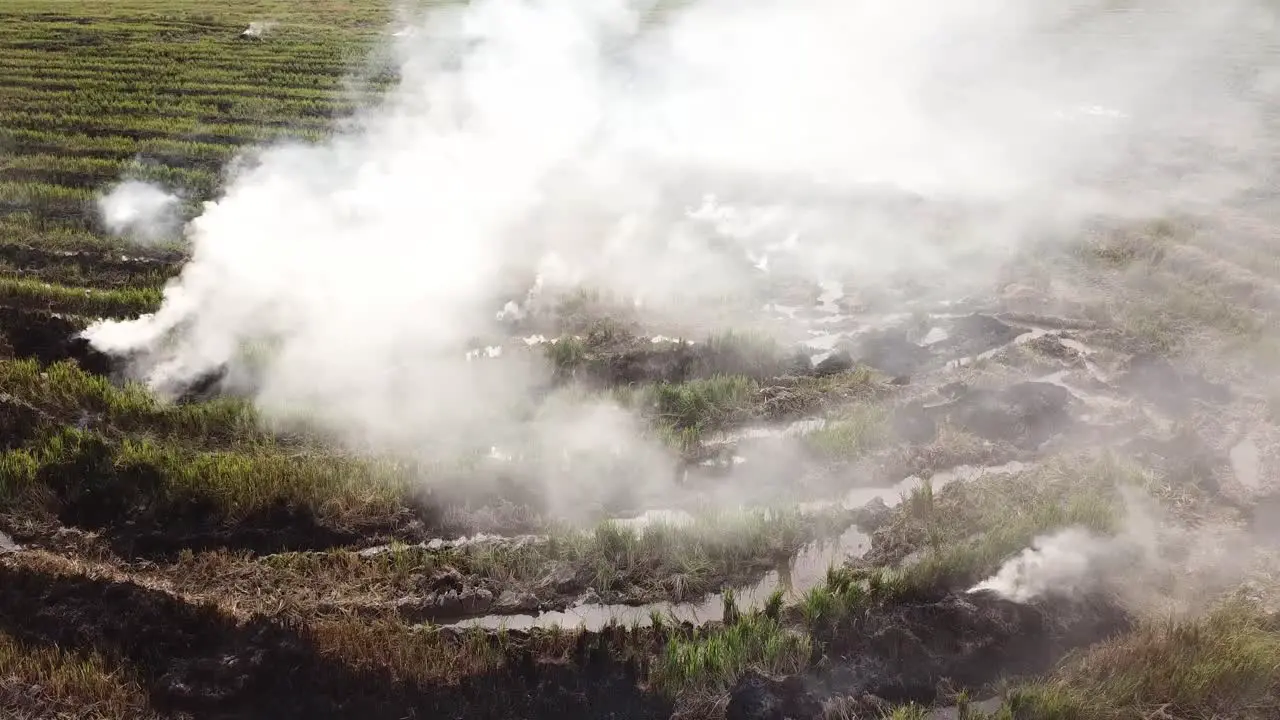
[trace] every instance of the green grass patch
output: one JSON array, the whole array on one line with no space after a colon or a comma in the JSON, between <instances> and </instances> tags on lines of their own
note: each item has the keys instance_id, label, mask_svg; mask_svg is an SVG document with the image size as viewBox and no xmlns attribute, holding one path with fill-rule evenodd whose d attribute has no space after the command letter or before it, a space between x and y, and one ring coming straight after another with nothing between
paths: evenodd
<instances>
[{"instance_id":1,"label":"green grass patch","mask_svg":"<svg viewBox=\"0 0 1280 720\"><path fill-rule=\"evenodd\" d=\"M743 376L731 375L718 375L709 378L693 380L680 383L660 383L652 387L651 395L653 411L657 422L678 429L695 428L701 431L715 430L744 419L760 391L756 381Z\"/></svg>"},{"instance_id":2,"label":"green grass patch","mask_svg":"<svg viewBox=\"0 0 1280 720\"><path fill-rule=\"evenodd\" d=\"M257 450L213 452L189 450L144 439L112 442L95 433L66 428L48 436L36 446L0 453L0 508L38 507L94 525L137 519L164 522L171 513L188 511L192 507L204 508L209 521L236 522L257 511L282 505L307 508L319 516L342 519L387 515L404 506L404 497L414 486L414 475L400 464L317 454Z\"/></svg>"},{"instance_id":3,"label":"green grass patch","mask_svg":"<svg viewBox=\"0 0 1280 720\"><path fill-rule=\"evenodd\" d=\"M0 277L0 304L74 314L105 317L132 317L156 310L162 299L162 290L158 287L137 287L106 289L69 287L21 277Z\"/></svg>"},{"instance_id":4,"label":"green grass patch","mask_svg":"<svg viewBox=\"0 0 1280 720\"><path fill-rule=\"evenodd\" d=\"M1143 482L1144 477L1134 468L1108 457L1086 460L1066 458L1030 473L1006 474L951 485L939 491L927 479L907 493L886 526L876 533L866 567L831 569L825 581L805 594L790 612L814 633L830 633L852 614L871 604L934 596L941 592L967 588L996 572L1003 563L1030 545L1037 536L1068 527L1082 527L1103 535L1118 531L1121 518L1119 486Z\"/></svg>"},{"instance_id":5,"label":"green grass patch","mask_svg":"<svg viewBox=\"0 0 1280 720\"><path fill-rule=\"evenodd\" d=\"M858 403L841 410L821 428L803 436L803 443L808 450L820 458L838 461L848 461L857 459L882 446L888 437L887 412L884 408L866 403Z\"/></svg>"},{"instance_id":6,"label":"green grass patch","mask_svg":"<svg viewBox=\"0 0 1280 720\"><path fill-rule=\"evenodd\" d=\"M86 372L72 361L62 361L43 367L34 359L0 360L0 386L8 393L65 422L74 422L86 413L98 423L116 431L150 435L183 444L252 445L271 445L277 439L262 429L259 416L248 401L230 398L178 405L161 401L146 388L138 383L114 384L105 377Z\"/></svg>"},{"instance_id":7,"label":"green grass patch","mask_svg":"<svg viewBox=\"0 0 1280 720\"><path fill-rule=\"evenodd\" d=\"M722 627L697 631L689 638L678 637L670 639L656 660L652 671L651 680L660 691L672 696L692 691L722 694L728 690L742 673L749 669L756 669L770 675L796 674L807 666L812 649L810 639L761 612L749 612Z\"/></svg>"},{"instance_id":8,"label":"green grass patch","mask_svg":"<svg viewBox=\"0 0 1280 720\"><path fill-rule=\"evenodd\" d=\"M910 491L878 534L869 559L881 565L895 565L909 556L928 552L940 566L981 566L987 557L998 555L1009 546L1023 546L1039 533L1077 524L1100 532L1111 532L1119 521L1120 508L1119 487L1126 486L1145 487L1149 478L1136 466L1110 455L1079 455L1050 459L1042 466L1024 471L990 474L977 479L957 481L937 490L930 481Z\"/></svg>"}]
</instances>

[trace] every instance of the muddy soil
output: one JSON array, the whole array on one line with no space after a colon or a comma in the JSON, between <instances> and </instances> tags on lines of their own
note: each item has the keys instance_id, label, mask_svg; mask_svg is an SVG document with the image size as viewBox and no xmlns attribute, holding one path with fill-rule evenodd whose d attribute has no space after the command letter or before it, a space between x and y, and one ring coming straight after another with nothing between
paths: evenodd
<instances>
[{"instance_id":1,"label":"muddy soil","mask_svg":"<svg viewBox=\"0 0 1280 720\"><path fill-rule=\"evenodd\" d=\"M669 717L670 703L640 687L638 664L622 660L619 645L606 636L584 636L569 661L549 662L532 654L534 645L528 638L512 637L503 651L505 662L497 669L448 681L425 682L396 677L353 656L343 659L321 651L308 630L259 616L236 621L209 605L192 605L164 593L134 585L66 576L51 576L0 564L0 629L25 643L75 652L95 652L134 671L140 678L154 710L169 715L196 718L387 718L593 718L644 719Z\"/></svg>"},{"instance_id":2,"label":"muddy soil","mask_svg":"<svg viewBox=\"0 0 1280 720\"><path fill-rule=\"evenodd\" d=\"M826 360L838 359L842 363L866 365L904 382L913 377L942 368L948 363L979 356L1009 344L1027 331L1004 322L989 314L975 313L960 315L945 313L935 318L926 314L908 323L856 332L836 342L834 352Z\"/></svg>"},{"instance_id":3,"label":"muddy soil","mask_svg":"<svg viewBox=\"0 0 1280 720\"><path fill-rule=\"evenodd\" d=\"M1218 405L1231 401L1231 391L1224 385L1209 381L1200 374L1175 367L1167 358L1145 353L1134 356L1127 361L1125 370L1116 380L1117 387L1142 397L1168 413L1184 414L1193 409L1195 403L1202 402Z\"/></svg>"},{"instance_id":4,"label":"muddy soil","mask_svg":"<svg viewBox=\"0 0 1280 720\"><path fill-rule=\"evenodd\" d=\"M1132 619L1110 600L1101 597L1053 598L1026 604L1010 602L986 591L971 593L959 593L874 608L815 634L824 661L802 676L782 680L750 675L742 677L731 696L728 717L743 720L772 720L785 717L817 720L822 703L838 697L846 707L857 707L872 717L890 705L907 703L934 704L944 683L953 690L981 692L1000 680L1043 673L1073 648L1091 644L1130 629Z\"/></svg>"},{"instance_id":5,"label":"muddy soil","mask_svg":"<svg viewBox=\"0 0 1280 720\"><path fill-rule=\"evenodd\" d=\"M1042 382L1021 382L996 390L971 388L959 382L946 387L953 399L939 404L913 403L899 410L894 417L893 426L904 440L916 443L926 443L936 438L939 428L945 424L967 431L984 440L1008 443L1022 450L1035 450L1052 437L1068 429L1074 421L1070 409L1075 399L1070 391L1059 385Z\"/></svg>"},{"instance_id":6,"label":"muddy soil","mask_svg":"<svg viewBox=\"0 0 1280 720\"><path fill-rule=\"evenodd\" d=\"M615 331L606 333L593 333L585 336L585 356L568 365L558 369L560 376L584 379L608 386L655 382L681 382L720 374L743 375L756 380L811 373L813 369L807 355L797 352L754 351L735 344L671 341L654 342L653 338L628 332Z\"/></svg>"}]
</instances>

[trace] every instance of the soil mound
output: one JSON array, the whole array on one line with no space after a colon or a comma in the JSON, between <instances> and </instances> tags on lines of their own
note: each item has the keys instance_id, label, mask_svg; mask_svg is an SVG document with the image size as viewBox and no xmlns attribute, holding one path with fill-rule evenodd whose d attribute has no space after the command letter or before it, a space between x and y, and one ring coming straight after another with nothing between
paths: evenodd
<instances>
[{"instance_id":1,"label":"soil mound","mask_svg":"<svg viewBox=\"0 0 1280 720\"><path fill-rule=\"evenodd\" d=\"M1070 391L1059 385L1043 382L1022 382L998 390L976 389L960 386L955 389L952 401L936 405L912 404L901 409L895 414L894 425L901 437L912 442L927 442L935 438L940 425L949 424L987 440L1008 443L1020 449L1034 450L1051 438L1067 429L1074 422L1069 409L1075 399Z\"/></svg>"}]
</instances>

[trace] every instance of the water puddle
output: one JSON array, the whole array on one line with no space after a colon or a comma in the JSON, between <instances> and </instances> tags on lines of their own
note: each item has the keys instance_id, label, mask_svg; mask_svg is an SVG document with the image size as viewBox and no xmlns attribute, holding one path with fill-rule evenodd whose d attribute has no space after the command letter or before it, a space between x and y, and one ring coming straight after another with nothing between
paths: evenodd
<instances>
[{"instance_id":1,"label":"water puddle","mask_svg":"<svg viewBox=\"0 0 1280 720\"><path fill-rule=\"evenodd\" d=\"M849 510L859 509L876 500L880 500L890 507L894 507L913 490L920 486L922 479L913 475L888 488L856 488L849 491L837 502L841 508ZM935 492L955 481L970 481L988 474L1008 474L1024 472L1033 466L1027 462L1012 461L1001 465L987 466L962 465L948 470L933 473L930 481ZM835 503L826 503L826 508Z\"/></svg>"},{"instance_id":2,"label":"water puddle","mask_svg":"<svg viewBox=\"0 0 1280 720\"><path fill-rule=\"evenodd\" d=\"M1234 475L1239 482L1247 488L1251 490L1257 489L1261 483L1261 463L1259 449L1251 438L1246 438L1229 449L1229 459Z\"/></svg>"},{"instance_id":3,"label":"water puddle","mask_svg":"<svg viewBox=\"0 0 1280 720\"><path fill-rule=\"evenodd\" d=\"M919 342L922 347L926 347L948 340L951 334L945 329L941 327L932 327L929 331Z\"/></svg>"},{"instance_id":4,"label":"water puddle","mask_svg":"<svg viewBox=\"0 0 1280 720\"><path fill-rule=\"evenodd\" d=\"M598 631L612 624L650 626L657 615L664 622L703 624L723 620L725 593L715 593L695 602L661 602L637 606L588 603L561 611L551 611L538 614L492 615L460 621L445 627L523 630L558 627ZM767 574L759 583L743 588L733 589L735 605L742 610L762 608L774 592L781 589L787 599L795 599L823 581L829 568L840 565L851 556L858 556L869 550L869 537L855 528L851 528L838 538L815 543L807 547L783 565Z\"/></svg>"},{"instance_id":5,"label":"water puddle","mask_svg":"<svg viewBox=\"0 0 1280 720\"><path fill-rule=\"evenodd\" d=\"M1082 388L1066 381L1067 376L1071 374L1071 370L1062 370L1037 378L1032 381L1056 385L1067 390L1089 406L1104 410L1116 410L1131 407L1131 401L1118 399L1099 394Z\"/></svg>"},{"instance_id":6,"label":"water puddle","mask_svg":"<svg viewBox=\"0 0 1280 720\"><path fill-rule=\"evenodd\" d=\"M804 308L797 306L785 305L777 303L768 303L763 308L765 312L772 312L792 320L796 319L796 315Z\"/></svg>"},{"instance_id":7,"label":"water puddle","mask_svg":"<svg viewBox=\"0 0 1280 720\"><path fill-rule=\"evenodd\" d=\"M826 420L822 418L808 418L794 421L783 427L773 426L751 426L724 432L704 442L709 446L734 444L745 440L758 439L775 439L802 435L822 429L826 425Z\"/></svg>"},{"instance_id":8,"label":"water puddle","mask_svg":"<svg viewBox=\"0 0 1280 720\"><path fill-rule=\"evenodd\" d=\"M588 603L564 610L537 614L493 615L459 621L446 627L522 630L558 627L597 631L611 624L648 626L656 615L667 621L700 624L723 620L724 593L715 593L695 602L661 602L637 606ZM776 590L781 589L786 599L793 601L824 581L827 571L853 557L861 557L870 547L870 538L856 527L850 527L840 537L812 543L754 585L733 589L735 604L740 610L761 609ZM913 475L890 487L852 489L839 500L800 504L797 509L813 512L840 508L854 510L878 499L890 507L897 505L922 481ZM968 481L986 474L1022 472L1032 466L1021 461L995 466L962 466L934 474L931 480L935 491L954 481ZM642 525L653 522L693 521L687 513L668 511L651 511L630 521Z\"/></svg>"},{"instance_id":9,"label":"water puddle","mask_svg":"<svg viewBox=\"0 0 1280 720\"><path fill-rule=\"evenodd\" d=\"M1050 331L1042 328L1030 328L1025 332L1018 335L1012 341L975 355L967 356L947 361L946 369L958 369L989 359L1008 348L1019 346L1050 333Z\"/></svg>"},{"instance_id":10,"label":"water puddle","mask_svg":"<svg viewBox=\"0 0 1280 720\"><path fill-rule=\"evenodd\" d=\"M827 352L832 351L839 342L847 337L847 333L830 333L810 330L810 334L814 336L809 339L804 341L802 344L810 348Z\"/></svg>"},{"instance_id":11,"label":"water puddle","mask_svg":"<svg viewBox=\"0 0 1280 720\"><path fill-rule=\"evenodd\" d=\"M683 527L693 524L696 520L695 515L683 510L659 509L645 511L636 517L610 519L610 523L639 532L652 525L664 525L674 527Z\"/></svg>"},{"instance_id":12,"label":"water puddle","mask_svg":"<svg viewBox=\"0 0 1280 720\"><path fill-rule=\"evenodd\" d=\"M482 358L491 359L501 357L503 352L502 346L486 346L485 348L468 350L465 354L465 358L470 361Z\"/></svg>"}]
</instances>

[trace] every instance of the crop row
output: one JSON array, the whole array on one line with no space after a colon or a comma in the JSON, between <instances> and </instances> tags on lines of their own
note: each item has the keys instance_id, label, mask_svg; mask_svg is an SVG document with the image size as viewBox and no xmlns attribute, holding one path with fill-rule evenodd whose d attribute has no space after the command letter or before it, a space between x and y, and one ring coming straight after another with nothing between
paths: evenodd
<instances>
[{"instance_id":1,"label":"crop row","mask_svg":"<svg viewBox=\"0 0 1280 720\"><path fill-rule=\"evenodd\" d=\"M83 213L72 217L49 216L35 213L28 209L16 209L0 213L0 243L31 245L68 250L97 250L109 247L115 248L121 245L120 241L98 235L93 232L94 224L92 216Z\"/></svg>"},{"instance_id":2,"label":"crop row","mask_svg":"<svg viewBox=\"0 0 1280 720\"><path fill-rule=\"evenodd\" d=\"M143 163L106 159L38 154L10 156L0 159L0 179L11 181L43 182L52 185L70 186L99 185L116 180L123 176L183 189L206 197L215 190L219 180L216 174L206 170L174 167L152 163Z\"/></svg>"},{"instance_id":3,"label":"crop row","mask_svg":"<svg viewBox=\"0 0 1280 720\"><path fill-rule=\"evenodd\" d=\"M113 135L141 139L177 136L186 136L190 139L218 141L229 143L259 142L289 137L318 140L326 135L327 123L314 123L314 127L285 126L283 122L272 125L210 122L192 118L172 118L154 119L142 117L103 117L96 115L67 115L50 112L12 112L0 111L0 126L57 131L81 132L86 134Z\"/></svg>"},{"instance_id":4,"label":"crop row","mask_svg":"<svg viewBox=\"0 0 1280 720\"><path fill-rule=\"evenodd\" d=\"M52 50L60 46L73 48L93 47L105 42L118 44L175 43L201 43L208 45L213 43L266 46L267 43L249 43L239 36L245 25L240 24L217 27L190 26L172 29L158 29L148 23L95 23L91 26L81 25L57 25L17 21L7 29L7 38L0 34L0 42L9 47L36 50ZM277 32L270 45L285 49L291 45L311 48L328 43L335 43L343 39L358 39L351 31L338 33L325 28L292 28L285 32Z\"/></svg>"},{"instance_id":5,"label":"crop row","mask_svg":"<svg viewBox=\"0 0 1280 720\"><path fill-rule=\"evenodd\" d=\"M188 140L162 137L137 140L125 137L58 132L24 128L0 128L0 144L11 150L52 153L73 156L102 157L125 157L134 155L181 158L190 163L211 163L222 165L237 151L235 147L220 143L197 142Z\"/></svg>"},{"instance_id":6,"label":"crop row","mask_svg":"<svg viewBox=\"0 0 1280 720\"><path fill-rule=\"evenodd\" d=\"M261 0L231 4L212 5L202 0L113 0L109 3L84 0L60 3L57 7L63 14L52 12L49 0L6 0L5 14L25 19L29 18L51 23L74 23L90 17L102 18L106 22L119 22L120 17L139 18L155 23L179 26L198 25L210 26L244 24L252 20L269 17L288 23L324 24L330 27L341 26L352 28L383 21L386 16L386 5L374 2L342 2L335 0L314 0L301 4L284 0Z\"/></svg>"},{"instance_id":7,"label":"crop row","mask_svg":"<svg viewBox=\"0 0 1280 720\"><path fill-rule=\"evenodd\" d=\"M160 302L161 291L154 287L123 288L110 290L72 287L50 284L24 277L0 276L0 304L18 307L48 309L53 311L94 316L117 317L129 317L156 310Z\"/></svg>"},{"instance_id":8,"label":"crop row","mask_svg":"<svg viewBox=\"0 0 1280 720\"><path fill-rule=\"evenodd\" d=\"M21 97L23 92L44 91L60 92L161 94L185 96L247 96L299 100L325 100L353 90L350 82L336 80L328 87L296 87L264 74L251 73L233 83L213 82L196 68L181 76L170 74L147 74L143 71L128 71L110 74L104 70L94 73L77 71L68 76L57 72L34 69L25 74L10 72L0 79L0 92L6 97ZM362 83L374 91L390 83L384 78Z\"/></svg>"},{"instance_id":9,"label":"crop row","mask_svg":"<svg viewBox=\"0 0 1280 720\"><path fill-rule=\"evenodd\" d=\"M67 187L41 183L18 183L0 180L0 206L19 206L29 203L82 203L94 201L95 191L89 188Z\"/></svg>"},{"instance_id":10,"label":"crop row","mask_svg":"<svg viewBox=\"0 0 1280 720\"><path fill-rule=\"evenodd\" d=\"M342 75L316 74L289 69L275 72L258 72L254 66L250 65L237 72L195 66L181 73L150 72L130 70L112 73L108 67L89 70L61 70L54 68L44 69L34 66L23 71L7 68L4 78L7 85L24 84L55 89L76 89L81 81L135 82L138 89L159 91L168 88L190 87L204 92L257 93L266 92L282 96L315 97L347 87L348 83ZM66 86L67 82L78 83L72 87Z\"/></svg>"},{"instance_id":11,"label":"crop row","mask_svg":"<svg viewBox=\"0 0 1280 720\"><path fill-rule=\"evenodd\" d=\"M178 56L162 44L116 47L108 53L55 55L46 50L0 49L10 67L34 73L45 69L60 73L90 72L100 74L122 73L177 74L191 72L192 68L242 74L249 68L273 75L285 72L305 73L320 76L338 76L348 67L343 57L312 54L276 53L269 55L247 55L235 54L229 59L229 47L220 47L219 53L211 53L207 56L182 54L183 67L155 67L156 54L163 56Z\"/></svg>"},{"instance_id":12,"label":"crop row","mask_svg":"<svg viewBox=\"0 0 1280 720\"><path fill-rule=\"evenodd\" d=\"M27 97L6 99L5 112L10 115L45 113L55 110L64 115L71 116L91 114L100 117L123 118L139 116L152 119L173 118L190 118L219 123L240 121L292 123L302 126L326 124L332 116L354 112L356 106L351 103L329 103L310 100L298 101L283 101L245 96L235 96L204 101L190 98L143 97L120 94L97 93L82 95L75 93L27 93ZM59 102L58 96L66 97L65 102Z\"/></svg>"}]
</instances>

